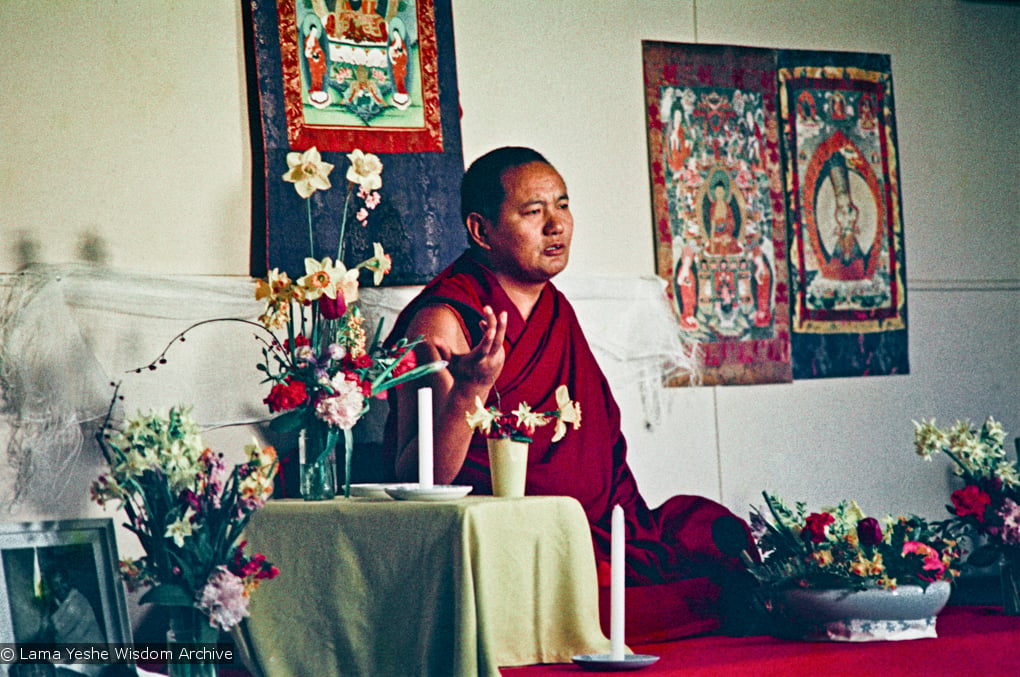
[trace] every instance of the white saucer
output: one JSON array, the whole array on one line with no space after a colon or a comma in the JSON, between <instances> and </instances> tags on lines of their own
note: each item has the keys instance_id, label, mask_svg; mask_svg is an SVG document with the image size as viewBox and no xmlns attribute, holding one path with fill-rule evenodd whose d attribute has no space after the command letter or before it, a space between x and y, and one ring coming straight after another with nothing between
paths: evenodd
<instances>
[{"instance_id":1,"label":"white saucer","mask_svg":"<svg viewBox=\"0 0 1020 677\"><path fill-rule=\"evenodd\" d=\"M424 488L416 483L385 485L385 492L394 499L403 500L437 501L452 500L463 497L470 493L474 487L466 485L435 485L429 488Z\"/></svg>"},{"instance_id":2,"label":"white saucer","mask_svg":"<svg viewBox=\"0 0 1020 677\"><path fill-rule=\"evenodd\" d=\"M619 671L634 670L649 666L659 660L658 656L638 654L625 654L623 659L614 659L608 654L585 654L572 656L573 662L585 670L602 671Z\"/></svg>"},{"instance_id":3,"label":"white saucer","mask_svg":"<svg viewBox=\"0 0 1020 677\"><path fill-rule=\"evenodd\" d=\"M386 492L386 488L394 485L386 484L370 484L363 483L359 484L352 484L350 487L350 497L377 498L389 499L391 497Z\"/></svg>"}]
</instances>

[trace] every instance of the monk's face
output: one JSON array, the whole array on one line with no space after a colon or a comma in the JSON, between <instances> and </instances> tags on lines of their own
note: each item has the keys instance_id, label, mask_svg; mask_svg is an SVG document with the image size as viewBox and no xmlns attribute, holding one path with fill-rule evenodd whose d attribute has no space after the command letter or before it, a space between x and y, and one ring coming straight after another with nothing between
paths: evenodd
<instances>
[{"instance_id":1,"label":"monk's face","mask_svg":"<svg viewBox=\"0 0 1020 677\"><path fill-rule=\"evenodd\" d=\"M502 180L505 197L500 209L497 222L487 229L488 260L496 270L526 282L540 282L548 280L563 270L567 264L573 228L573 218L569 208L569 201L564 181L554 168L542 162L534 162L505 171Z\"/></svg>"}]
</instances>

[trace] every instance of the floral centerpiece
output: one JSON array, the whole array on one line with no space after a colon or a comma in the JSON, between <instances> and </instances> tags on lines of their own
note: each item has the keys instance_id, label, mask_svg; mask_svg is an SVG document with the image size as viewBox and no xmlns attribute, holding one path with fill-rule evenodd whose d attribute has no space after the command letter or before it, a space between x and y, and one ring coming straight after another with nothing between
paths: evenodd
<instances>
[{"instance_id":1,"label":"floral centerpiece","mask_svg":"<svg viewBox=\"0 0 1020 677\"><path fill-rule=\"evenodd\" d=\"M930 523L918 516L880 517L866 516L855 501L844 501L835 506L808 513L805 502L797 502L791 507L776 495L763 492L771 520L756 509L749 517L761 560L748 562L751 572L762 582L773 587L841 588L854 589L875 588L894 589L899 585L911 584L923 587L937 581L950 581L958 575L959 547L942 523Z\"/></svg>"},{"instance_id":2,"label":"floral centerpiece","mask_svg":"<svg viewBox=\"0 0 1020 677\"><path fill-rule=\"evenodd\" d=\"M104 507L112 501L127 514L126 528L137 536L145 556L121 561L120 567L129 589L148 588L139 601L169 607L171 628L180 642L215 642L220 630L228 630L247 616L250 596L261 582L274 578L279 572L262 554L246 555L241 534L250 517L272 493L277 456L273 447L246 446L246 460L227 470L223 456L206 448L187 408L175 407L164 413L139 414L115 427L108 416L98 439L109 468L91 486L92 499Z\"/></svg>"},{"instance_id":3,"label":"floral centerpiece","mask_svg":"<svg viewBox=\"0 0 1020 677\"><path fill-rule=\"evenodd\" d=\"M1011 615L1020 615L1020 475L1017 460L1010 460L1004 448L1006 434L1001 424L990 416L977 428L968 421L956 421L952 426L939 428L934 420L915 422L915 452L930 463L936 453L943 453L953 462L952 471L963 480L963 486L950 493L952 505L947 507L956 526L974 537L978 545L967 558L967 563L981 568L1000 561L1002 569L1004 610Z\"/></svg>"},{"instance_id":4,"label":"floral centerpiece","mask_svg":"<svg viewBox=\"0 0 1020 677\"><path fill-rule=\"evenodd\" d=\"M351 198L356 198L363 204L354 215L363 226L370 211L379 205L382 165L377 156L356 150L346 156L350 162L346 176L348 187L341 223L337 258L305 258L305 274L293 281L287 273L274 268L264 278L255 280L255 298L266 304L257 322L242 319L230 320L260 327L258 337L262 342L262 360L256 366L271 386L264 401L273 417L269 427L276 432L299 432L300 480L302 497L315 500L332 498L336 495L335 450L342 433L345 444L345 495L349 497L353 439L352 428L367 413L372 398L385 398L387 390L446 366L443 361L417 366L412 348L418 342L401 339L387 346L381 344L382 320L370 337L358 305L361 270L369 271L377 286L393 265L380 243L373 243L373 256L349 269L342 263L344 235ZM282 176L308 204L309 252L316 251L309 199L318 191L331 188L329 176L335 165L323 161L316 148L287 154L288 171ZM170 345L197 326L226 319L220 318L196 323L179 334ZM148 368L165 361L168 347Z\"/></svg>"},{"instance_id":5,"label":"floral centerpiece","mask_svg":"<svg viewBox=\"0 0 1020 677\"><path fill-rule=\"evenodd\" d=\"M466 413L467 421L470 427L488 439L499 439L508 438L518 442L530 443L536 427L555 421L555 426L552 442L560 441L566 433L568 423L575 429L579 429L581 422L581 409L579 403L571 401L567 387L561 384L555 391L557 409L548 411L532 411L529 405L523 402L514 410L508 414L503 413L497 405L486 407L479 397L475 398L475 410Z\"/></svg>"},{"instance_id":6,"label":"floral centerpiece","mask_svg":"<svg viewBox=\"0 0 1020 677\"><path fill-rule=\"evenodd\" d=\"M917 516L868 517L854 501L842 501L836 506L809 513L804 501L789 506L779 496L763 492L769 516L756 509L749 518L758 551L758 560L744 553L748 569L762 586L759 597L766 612L777 615L786 629L801 637L856 641L934 637L934 618L948 600L951 582L958 574L959 549L944 523L930 523Z\"/></svg>"},{"instance_id":7,"label":"floral centerpiece","mask_svg":"<svg viewBox=\"0 0 1020 677\"><path fill-rule=\"evenodd\" d=\"M345 496L349 496L353 443L352 428L368 410L371 397L383 398L389 389L446 366L441 362L417 366L412 348L418 342L401 339L391 346L381 345L381 319L370 342L357 304L361 269L371 270L376 286L391 269L391 260L379 243L373 243L374 255L348 271L343 262L344 237L350 202L354 194L363 204L354 217L364 226L369 212L379 204L383 165L377 156L356 149L347 155L350 165L346 174L348 188L342 215L336 260L314 258L315 247L309 199L318 190L330 189L329 174L335 166L322 160L315 146L302 153L292 152L287 155L288 169L282 179L294 183L296 191L308 203L309 249L313 256L305 259L305 275L294 281L275 268L256 283L256 298L267 303L260 320L267 330L286 330L286 339L268 341L263 350L263 362L257 366L272 385L265 402L271 413L279 413L270 426L277 431L301 430L301 493L305 498L320 499L335 496L334 449L342 430L345 442Z\"/></svg>"}]
</instances>

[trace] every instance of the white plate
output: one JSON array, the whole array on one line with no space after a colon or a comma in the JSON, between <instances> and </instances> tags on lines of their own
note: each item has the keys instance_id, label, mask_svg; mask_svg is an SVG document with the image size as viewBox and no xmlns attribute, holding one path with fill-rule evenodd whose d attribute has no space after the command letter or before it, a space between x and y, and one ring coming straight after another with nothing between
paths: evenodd
<instances>
[{"instance_id":1,"label":"white plate","mask_svg":"<svg viewBox=\"0 0 1020 677\"><path fill-rule=\"evenodd\" d=\"M350 497L379 498L389 499L390 497L386 492L386 488L394 485L386 484L352 484L350 488Z\"/></svg>"},{"instance_id":2,"label":"white plate","mask_svg":"<svg viewBox=\"0 0 1020 677\"><path fill-rule=\"evenodd\" d=\"M416 483L386 485L385 492L394 499L403 500L441 501L457 499L467 495L472 491L473 487L466 485L435 485L429 488L424 488Z\"/></svg>"},{"instance_id":3,"label":"white plate","mask_svg":"<svg viewBox=\"0 0 1020 677\"><path fill-rule=\"evenodd\" d=\"M622 660L613 659L609 654L586 654L572 656L573 662L585 670L606 671L617 671L634 670L649 666L659 660L658 656L638 654L625 654Z\"/></svg>"}]
</instances>

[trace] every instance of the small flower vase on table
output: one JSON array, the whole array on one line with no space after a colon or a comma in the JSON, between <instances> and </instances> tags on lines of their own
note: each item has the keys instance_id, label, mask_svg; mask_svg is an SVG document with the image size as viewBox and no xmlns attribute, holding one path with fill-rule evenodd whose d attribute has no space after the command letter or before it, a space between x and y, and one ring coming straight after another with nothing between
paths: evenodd
<instances>
[{"instance_id":1,"label":"small flower vase on table","mask_svg":"<svg viewBox=\"0 0 1020 677\"><path fill-rule=\"evenodd\" d=\"M1000 565L1000 573L1002 593L1003 613L1008 616L1020 616L1020 551L1004 553Z\"/></svg>"},{"instance_id":2,"label":"small flower vase on table","mask_svg":"<svg viewBox=\"0 0 1020 677\"><path fill-rule=\"evenodd\" d=\"M528 452L529 446L527 442L517 441L510 438L488 438L487 443L492 483L493 495L500 497L523 497L525 492Z\"/></svg>"},{"instance_id":3,"label":"small flower vase on table","mask_svg":"<svg viewBox=\"0 0 1020 677\"><path fill-rule=\"evenodd\" d=\"M172 657L167 666L169 677L217 677L219 673L218 666L215 662L181 662L182 658L186 660L187 656L198 654L216 644L219 638L219 630L210 624L209 618L195 607L171 606L169 616L169 629L167 633L167 644Z\"/></svg>"}]
</instances>

